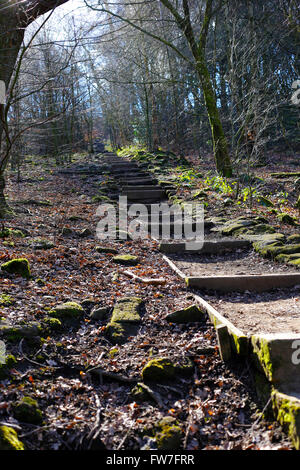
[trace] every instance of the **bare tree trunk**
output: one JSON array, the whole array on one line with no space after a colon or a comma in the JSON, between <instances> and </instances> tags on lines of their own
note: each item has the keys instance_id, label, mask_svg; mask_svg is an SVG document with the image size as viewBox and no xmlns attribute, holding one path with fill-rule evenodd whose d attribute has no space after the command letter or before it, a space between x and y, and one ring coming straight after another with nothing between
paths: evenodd
<instances>
[{"instance_id":1,"label":"bare tree trunk","mask_svg":"<svg viewBox=\"0 0 300 470\"><path fill-rule=\"evenodd\" d=\"M6 0L0 4L3 12L0 15L0 80L4 81L7 89L11 80L23 41L26 27L31 23L39 16L68 1L69 0L28 0L25 2L13 2ZM2 156L3 144L3 134L7 134L6 115L8 110L5 105L0 105L0 217L4 217L10 212L5 200L4 191L5 186L4 175L5 170L9 156L9 152L5 152L4 157Z\"/></svg>"}]
</instances>

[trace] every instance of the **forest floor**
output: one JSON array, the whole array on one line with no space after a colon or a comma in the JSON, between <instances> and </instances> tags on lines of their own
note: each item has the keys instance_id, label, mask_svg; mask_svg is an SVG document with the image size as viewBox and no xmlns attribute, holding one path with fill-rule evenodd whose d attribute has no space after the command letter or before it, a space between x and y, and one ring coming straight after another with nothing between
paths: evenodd
<instances>
[{"instance_id":1,"label":"forest floor","mask_svg":"<svg viewBox=\"0 0 300 470\"><path fill-rule=\"evenodd\" d=\"M8 199L18 213L2 227L24 230L25 237L10 236L1 239L1 263L16 258L28 258L32 276L29 280L10 274L0 273L1 293L0 318L13 326L38 322L44 329L43 336L5 337L6 353L14 356L16 360L6 377L0 378L0 424L12 425L27 450L77 450L86 449L131 450L155 448L154 434L161 419L168 415L180 429L181 450L234 450L293 449L278 423L261 412L267 403L257 395L253 371L249 363L235 360L225 364L220 359L215 332L211 323L177 325L166 321L167 314L192 304L194 298L159 254L158 243L152 240L100 242L116 249L121 254L131 254L139 257L140 263L134 270L135 274L155 278L165 278L163 285L145 285L123 274L127 268L115 264L111 253L98 253L95 248L100 244L95 235L97 221L96 210L99 204L91 199L99 190L99 176L76 175L72 177L57 172L55 166L37 158L25 165L21 182L17 183L15 173L10 171L7 187ZM91 319L90 312L96 306L112 308L118 299L126 296L141 297L144 302L142 324L138 334L121 345L114 345L106 338L105 329L109 315L103 321ZM148 361L159 356L174 359L190 358L195 366L192 376L163 384L152 384L148 400L137 402L131 392L136 383L141 382L141 371ZM273 171L296 171L295 166L279 165L257 170L260 178L265 175L264 188L279 201L280 208L297 218L298 214L294 207L294 179L281 180L268 175ZM84 317L78 324L47 331L44 321L55 306L68 301L76 302L84 307ZM25 396L36 400L43 419L36 424L22 421L15 413L16 406ZM212 188L208 193L210 215L219 214L224 198L233 196ZM267 213L285 233L297 233L296 227L280 224L267 207L254 205L251 209L245 203L242 207L243 212ZM53 245L46 249L39 249L37 238L48 239ZM241 213L241 208L235 205L225 209L233 217ZM205 173L213 168L193 161L199 171ZM190 192L190 186L181 185L178 195ZM105 372L99 376L91 372L98 366ZM201 189L203 177L192 182ZM90 157L77 157L79 162Z\"/></svg>"}]
</instances>

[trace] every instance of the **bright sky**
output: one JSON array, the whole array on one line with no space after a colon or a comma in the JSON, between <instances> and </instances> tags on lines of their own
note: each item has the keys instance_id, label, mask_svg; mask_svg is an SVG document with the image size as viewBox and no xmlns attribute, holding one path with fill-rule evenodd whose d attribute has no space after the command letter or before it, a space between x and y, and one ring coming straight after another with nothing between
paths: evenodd
<instances>
[{"instance_id":1,"label":"bright sky","mask_svg":"<svg viewBox=\"0 0 300 470\"><path fill-rule=\"evenodd\" d=\"M47 24L49 28L57 33L56 39L60 40L64 38L64 29L68 21L73 17L74 19L74 23L79 25L89 19L90 20L96 17L96 13L90 9L86 7L84 0L69 0L66 4L59 6L53 13ZM33 28L36 28L36 25L41 23L49 14L48 12L47 14L37 20L34 24ZM29 28L29 35L31 28Z\"/></svg>"}]
</instances>

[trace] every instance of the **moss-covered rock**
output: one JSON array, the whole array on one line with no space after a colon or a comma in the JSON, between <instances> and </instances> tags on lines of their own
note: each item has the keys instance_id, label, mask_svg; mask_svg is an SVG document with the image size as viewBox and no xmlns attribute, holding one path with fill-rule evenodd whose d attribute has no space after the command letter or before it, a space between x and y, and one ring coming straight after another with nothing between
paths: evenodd
<instances>
[{"instance_id":1,"label":"moss-covered rock","mask_svg":"<svg viewBox=\"0 0 300 470\"><path fill-rule=\"evenodd\" d=\"M95 307L91 312L89 316L91 320L98 320L100 321L105 319L105 318L108 314L110 310L110 307L101 307L97 306L99 307Z\"/></svg>"},{"instance_id":2,"label":"moss-covered rock","mask_svg":"<svg viewBox=\"0 0 300 470\"><path fill-rule=\"evenodd\" d=\"M112 316L111 321L121 323L140 323L141 319L140 314L141 307L143 303L143 299L136 297L125 297L118 300L114 308Z\"/></svg>"},{"instance_id":3,"label":"moss-covered rock","mask_svg":"<svg viewBox=\"0 0 300 470\"><path fill-rule=\"evenodd\" d=\"M46 317L43 321L43 323L45 326L46 331L54 332L59 330L62 328L62 324L60 320L58 318L50 317Z\"/></svg>"},{"instance_id":4,"label":"moss-covered rock","mask_svg":"<svg viewBox=\"0 0 300 470\"><path fill-rule=\"evenodd\" d=\"M118 250L114 248L110 247L102 246L96 246L95 249L98 253L106 253L117 254L118 252Z\"/></svg>"},{"instance_id":5,"label":"moss-covered rock","mask_svg":"<svg viewBox=\"0 0 300 470\"><path fill-rule=\"evenodd\" d=\"M246 234L250 235L263 234L271 234L276 232L275 228L270 225L266 224L258 224L254 226L249 228L244 227L236 231L235 234Z\"/></svg>"},{"instance_id":6,"label":"moss-covered rock","mask_svg":"<svg viewBox=\"0 0 300 470\"><path fill-rule=\"evenodd\" d=\"M1 426L0 427L0 451L11 450L9 451L19 450L23 450L25 449L24 445L18 438L17 432L11 427L3 425Z\"/></svg>"},{"instance_id":7,"label":"moss-covered rock","mask_svg":"<svg viewBox=\"0 0 300 470\"><path fill-rule=\"evenodd\" d=\"M49 311L49 315L53 317L58 318L61 320L71 319L75 320L79 319L83 316L84 312L84 310L82 306L75 302L70 301L62 304L57 305L55 308Z\"/></svg>"},{"instance_id":8,"label":"moss-covered rock","mask_svg":"<svg viewBox=\"0 0 300 470\"><path fill-rule=\"evenodd\" d=\"M290 255L300 253L300 244L293 244L289 245L285 245L277 247L272 246L271 245L267 251L266 249L266 254L271 257L276 258L280 255Z\"/></svg>"},{"instance_id":9,"label":"moss-covered rock","mask_svg":"<svg viewBox=\"0 0 300 470\"><path fill-rule=\"evenodd\" d=\"M30 397L26 396L19 401L13 405L13 412L14 416L18 421L26 423L35 424L40 424L43 422L43 418L41 410L39 409L37 401Z\"/></svg>"},{"instance_id":10,"label":"moss-covered rock","mask_svg":"<svg viewBox=\"0 0 300 470\"><path fill-rule=\"evenodd\" d=\"M0 305L3 306L8 306L12 305L15 301L13 297L12 296L8 294L2 293L0 296Z\"/></svg>"},{"instance_id":11,"label":"moss-covered rock","mask_svg":"<svg viewBox=\"0 0 300 470\"><path fill-rule=\"evenodd\" d=\"M193 363L190 359L186 360L182 359L181 361L175 362L167 358L158 358L149 361L143 369L142 372L142 377L145 382L149 381L153 382L162 383L175 379L177 375L180 376L188 376L192 374L194 369Z\"/></svg>"},{"instance_id":12,"label":"moss-covered rock","mask_svg":"<svg viewBox=\"0 0 300 470\"><path fill-rule=\"evenodd\" d=\"M6 240L2 242L3 246L10 247L14 247L15 245L16 244L12 241L8 241Z\"/></svg>"},{"instance_id":13,"label":"moss-covered rock","mask_svg":"<svg viewBox=\"0 0 300 470\"><path fill-rule=\"evenodd\" d=\"M9 376L9 372L17 363L17 361L13 355L9 354L8 353L5 357L5 361L4 363L0 362L0 380L2 380Z\"/></svg>"},{"instance_id":14,"label":"moss-covered rock","mask_svg":"<svg viewBox=\"0 0 300 470\"><path fill-rule=\"evenodd\" d=\"M25 236L24 232L22 230L18 229L4 228L4 229L0 231L0 238L16 237L17 238L24 238Z\"/></svg>"},{"instance_id":15,"label":"moss-covered rock","mask_svg":"<svg viewBox=\"0 0 300 470\"><path fill-rule=\"evenodd\" d=\"M155 439L157 444L158 449L163 450L172 450L180 448L182 444L183 434L182 429L178 426L177 422L171 422L170 417L164 417L158 424L158 431L155 435Z\"/></svg>"},{"instance_id":16,"label":"moss-covered rock","mask_svg":"<svg viewBox=\"0 0 300 470\"><path fill-rule=\"evenodd\" d=\"M74 236L76 235L76 233L72 228L68 227L63 227L61 231L62 236L67 236L65 237Z\"/></svg>"},{"instance_id":17,"label":"moss-covered rock","mask_svg":"<svg viewBox=\"0 0 300 470\"><path fill-rule=\"evenodd\" d=\"M299 258L294 259L290 259L288 262L289 265L298 267L299 266L300 268L300 255L299 253Z\"/></svg>"},{"instance_id":18,"label":"moss-covered rock","mask_svg":"<svg viewBox=\"0 0 300 470\"><path fill-rule=\"evenodd\" d=\"M113 257L113 260L115 263L127 266L134 266L138 264L139 264L140 261L138 257L133 255L118 255Z\"/></svg>"},{"instance_id":19,"label":"moss-covered rock","mask_svg":"<svg viewBox=\"0 0 300 470\"><path fill-rule=\"evenodd\" d=\"M295 225L297 221L295 217L294 217L289 214L285 213L281 213L277 215L278 218L282 223L290 225Z\"/></svg>"},{"instance_id":20,"label":"moss-covered rock","mask_svg":"<svg viewBox=\"0 0 300 470\"><path fill-rule=\"evenodd\" d=\"M1 265L1 270L11 274L16 274L20 275L25 278L29 279L31 276L31 274L28 260L25 258L20 258L18 259L13 259Z\"/></svg>"},{"instance_id":21,"label":"moss-covered rock","mask_svg":"<svg viewBox=\"0 0 300 470\"><path fill-rule=\"evenodd\" d=\"M290 244L300 244L300 234L294 234L287 237L287 243Z\"/></svg>"},{"instance_id":22,"label":"moss-covered rock","mask_svg":"<svg viewBox=\"0 0 300 470\"><path fill-rule=\"evenodd\" d=\"M22 337L31 338L35 336L39 336L41 335L43 331L42 327L40 323L36 321L31 321L33 322L27 322L22 325L17 326L16 329L20 335Z\"/></svg>"},{"instance_id":23,"label":"moss-covered rock","mask_svg":"<svg viewBox=\"0 0 300 470\"><path fill-rule=\"evenodd\" d=\"M32 241L32 247L37 250L45 250L50 249L54 247L54 243L44 238L34 238Z\"/></svg>"},{"instance_id":24,"label":"moss-covered rock","mask_svg":"<svg viewBox=\"0 0 300 470\"><path fill-rule=\"evenodd\" d=\"M143 384L138 383L130 392L131 397L135 402L142 403L151 400L151 397L147 391L147 388L144 387Z\"/></svg>"},{"instance_id":25,"label":"moss-covered rock","mask_svg":"<svg viewBox=\"0 0 300 470\"><path fill-rule=\"evenodd\" d=\"M113 310L112 316L110 321L106 328L105 333L108 338L115 344L119 344L125 342L129 336L133 336L137 333L139 325L141 320L140 315L140 311L143 303L142 299L134 297L126 297L119 300L116 304Z\"/></svg>"},{"instance_id":26,"label":"moss-covered rock","mask_svg":"<svg viewBox=\"0 0 300 470\"><path fill-rule=\"evenodd\" d=\"M49 207L53 205L49 200L43 200L25 199L27 200L17 201L18 204L31 205L39 206L44 207L45 205L45 207L49 206Z\"/></svg>"},{"instance_id":27,"label":"moss-covered rock","mask_svg":"<svg viewBox=\"0 0 300 470\"><path fill-rule=\"evenodd\" d=\"M166 320L169 322L176 323L200 322L202 322L205 320L205 313L196 305L192 305L190 306L185 308L171 313L166 316Z\"/></svg>"},{"instance_id":28,"label":"moss-covered rock","mask_svg":"<svg viewBox=\"0 0 300 470\"><path fill-rule=\"evenodd\" d=\"M125 342L126 342L127 338L136 334L136 327L129 324L124 324L110 321L107 325L105 330L105 334L108 339L114 344L121 344Z\"/></svg>"},{"instance_id":29,"label":"moss-covered rock","mask_svg":"<svg viewBox=\"0 0 300 470\"><path fill-rule=\"evenodd\" d=\"M274 415L277 420L281 425L290 438L294 445L296 450L300 450L300 400L293 396L282 393L276 390L273 390L271 395L272 399L272 404Z\"/></svg>"},{"instance_id":30,"label":"moss-covered rock","mask_svg":"<svg viewBox=\"0 0 300 470\"><path fill-rule=\"evenodd\" d=\"M254 220L248 219L236 219L226 224L221 228L221 232L222 234L227 236L231 235L240 230L246 227L250 227L257 224L258 223Z\"/></svg>"},{"instance_id":31,"label":"moss-covered rock","mask_svg":"<svg viewBox=\"0 0 300 470\"><path fill-rule=\"evenodd\" d=\"M6 322L0 322L0 333L4 336L7 341L15 342L23 338L27 338L30 339L42 335L43 330L39 322L34 321L32 322L25 323L21 325L11 325Z\"/></svg>"},{"instance_id":32,"label":"moss-covered rock","mask_svg":"<svg viewBox=\"0 0 300 470\"><path fill-rule=\"evenodd\" d=\"M170 416L166 416L160 420L153 426L151 428L145 429L145 435L148 435L154 439L159 450L169 450L180 449L182 446L182 440L184 436L183 430L180 427L176 419Z\"/></svg>"},{"instance_id":33,"label":"moss-covered rock","mask_svg":"<svg viewBox=\"0 0 300 470\"><path fill-rule=\"evenodd\" d=\"M299 249L299 253L287 254L280 254L275 257L275 260L280 262L284 262L284 263L300 259L300 251Z\"/></svg>"},{"instance_id":34,"label":"moss-covered rock","mask_svg":"<svg viewBox=\"0 0 300 470\"><path fill-rule=\"evenodd\" d=\"M279 246L284 244L285 240L285 235L281 233L275 233L269 234L247 235L248 236L241 235L241 238L246 238L250 241L263 248L264 247L270 245L274 245Z\"/></svg>"}]
</instances>

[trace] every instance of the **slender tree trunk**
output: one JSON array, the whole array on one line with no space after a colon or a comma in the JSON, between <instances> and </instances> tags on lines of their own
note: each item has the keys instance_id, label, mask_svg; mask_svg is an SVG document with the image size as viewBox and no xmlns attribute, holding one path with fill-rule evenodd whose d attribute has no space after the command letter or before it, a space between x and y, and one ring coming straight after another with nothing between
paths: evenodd
<instances>
[{"instance_id":1,"label":"slender tree trunk","mask_svg":"<svg viewBox=\"0 0 300 470\"><path fill-rule=\"evenodd\" d=\"M224 133L218 110L215 93L212 85L206 64L200 57L197 61L197 72L200 80L209 121L211 130L213 145L213 150L215 159L216 167L219 173L226 177L232 177L232 169L230 157L228 150L227 140Z\"/></svg>"},{"instance_id":2,"label":"slender tree trunk","mask_svg":"<svg viewBox=\"0 0 300 470\"><path fill-rule=\"evenodd\" d=\"M18 19L15 6L12 6L5 15L0 15L0 80L3 80L7 89L9 85L10 81L18 55L24 36L24 30L18 27ZM3 151L3 145L6 122L6 112L5 105L0 105L0 217L3 218L7 216L11 211L6 202L4 194L5 184L4 172L7 165L7 159L6 152ZM1 32L6 31L5 34Z\"/></svg>"}]
</instances>

